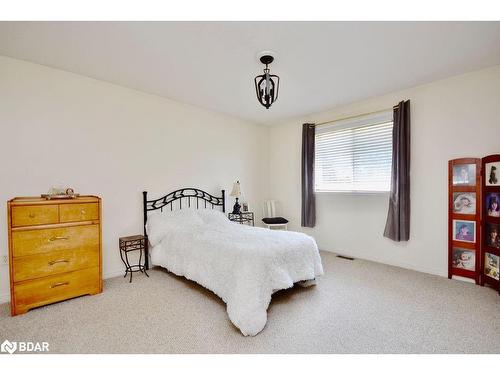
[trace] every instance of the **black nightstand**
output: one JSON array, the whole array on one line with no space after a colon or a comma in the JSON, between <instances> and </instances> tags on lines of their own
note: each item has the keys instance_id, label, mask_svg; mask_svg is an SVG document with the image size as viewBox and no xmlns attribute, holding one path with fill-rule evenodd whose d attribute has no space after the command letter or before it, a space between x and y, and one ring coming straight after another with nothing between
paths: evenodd
<instances>
[{"instance_id":1,"label":"black nightstand","mask_svg":"<svg viewBox=\"0 0 500 375\"><path fill-rule=\"evenodd\" d=\"M138 272L145 273L148 278L149 276L146 271L146 267L142 264L142 259L143 253L145 249L146 243L146 237L142 235L135 235L131 236L119 238L120 255L123 262L126 268L125 278L130 271L130 282L132 282L132 272ZM130 265L128 257L128 253L132 251L139 251L139 259L138 264Z\"/></svg>"},{"instance_id":2,"label":"black nightstand","mask_svg":"<svg viewBox=\"0 0 500 375\"><path fill-rule=\"evenodd\" d=\"M238 214L230 213L228 215L229 220L235 222L242 224L245 224L254 226L254 213L252 212L242 212Z\"/></svg>"}]
</instances>

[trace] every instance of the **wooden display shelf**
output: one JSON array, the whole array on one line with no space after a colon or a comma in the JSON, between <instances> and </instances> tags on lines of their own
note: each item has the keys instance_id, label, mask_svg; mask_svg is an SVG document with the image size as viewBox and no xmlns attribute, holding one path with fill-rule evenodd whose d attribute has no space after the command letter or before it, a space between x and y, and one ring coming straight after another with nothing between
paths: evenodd
<instances>
[{"instance_id":1,"label":"wooden display shelf","mask_svg":"<svg viewBox=\"0 0 500 375\"><path fill-rule=\"evenodd\" d=\"M482 159L482 185L481 183L483 197L481 204L483 214L482 219L481 256L481 262L480 266L481 272L481 285L487 284L500 291L500 217L494 215L500 215L500 175L500 154L487 156ZM491 204L494 199L497 202L496 209L492 209Z\"/></svg>"},{"instance_id":2,"label":"wooden display shelf","mask_svg":"<svg viewBox=\"0 0 500 375\"><path fill-rule=\"evenodd\" d=\"M448 170L449 175L448 182L448 197L449 201L448 210L448 279L457 276L473 279L477 285L481 283L481 214L481 158L461 158L449 161Z\"/></svg>"}]
</instances>

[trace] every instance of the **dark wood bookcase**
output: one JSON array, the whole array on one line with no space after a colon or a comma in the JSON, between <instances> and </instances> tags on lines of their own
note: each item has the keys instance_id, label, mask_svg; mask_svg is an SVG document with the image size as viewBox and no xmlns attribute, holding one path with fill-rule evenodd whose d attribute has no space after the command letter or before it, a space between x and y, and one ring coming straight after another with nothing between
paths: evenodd
<instances>
[{"instance_id":1,"label":"dark wood bookcase","mask_svg":"<svg viewBox=\"0 0 500 375\"><path fill-rule=\"evenodd\" d=\"M500 192L500 154L487 156L482 159L482 199L481 203L482 209L482 226L480 270L481 268L481 285L487 284L495 288L500 291Z\"/></svg>"},{"instance_id":2,"label":"dark wood bookcase","mask_svg":"<svg viewBox=\"0 0 500 375\"><path fill-rule=\"evenodd\" d=\"M448 278L459 276L474 279L476 284L481 284L481 225L482 203L481 189L482 185L481 176L482 160L478 158L461 158L449 161L449 179L448 188L449 192L448 219Z\"/></svg>"}]
</instances>

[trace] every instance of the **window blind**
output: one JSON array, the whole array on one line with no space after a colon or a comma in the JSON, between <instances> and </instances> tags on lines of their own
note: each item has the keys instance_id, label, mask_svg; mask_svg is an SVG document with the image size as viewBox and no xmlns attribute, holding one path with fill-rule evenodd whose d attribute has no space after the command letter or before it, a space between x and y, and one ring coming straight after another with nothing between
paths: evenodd
<instances>
[{"instance_id":1,"label":"window blind","mask_svg":"<svg viewBox=\"0 0 500 375\"><path fill-rule=\"evenodd\" d=\"M392 113L387 113L377 117L345 122L317 130L315 142L315 191L320 192L382 192L390 190L392 155Z\"/></svg>"}]
</instances>

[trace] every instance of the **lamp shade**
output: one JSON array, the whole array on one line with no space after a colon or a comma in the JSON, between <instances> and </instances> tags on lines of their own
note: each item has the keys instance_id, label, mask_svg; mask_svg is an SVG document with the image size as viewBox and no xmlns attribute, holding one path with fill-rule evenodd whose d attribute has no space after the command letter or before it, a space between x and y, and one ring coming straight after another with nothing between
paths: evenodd
<instances>
[{"instance_id":1,"label":"lamp shade","mask_svg":"<svg viewBox=\"0 0 500 375\"><path fill-rule=\"evenodd\" d=\"M233 188L230 195L231 196L239 198L241 195L241 193L240 182L238 181L234 183Z\"/></svg>"}]
</instances>

